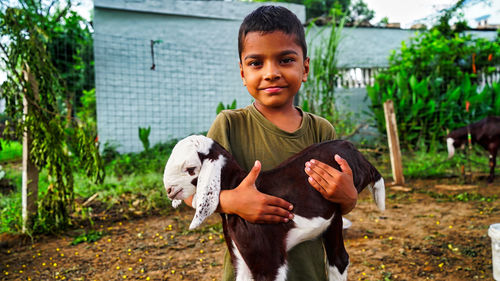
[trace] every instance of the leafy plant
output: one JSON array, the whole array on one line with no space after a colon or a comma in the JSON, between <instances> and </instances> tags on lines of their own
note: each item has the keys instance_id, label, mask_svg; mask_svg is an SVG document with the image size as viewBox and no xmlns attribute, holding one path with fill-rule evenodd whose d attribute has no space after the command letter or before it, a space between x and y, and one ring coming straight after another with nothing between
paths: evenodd
<instances>
[{"instance_id":1,"label":"leafy plant","mask_svg":"<svg viewBox=\"0 0 500 281\"><path fill-rule=\"evenodd\" d=\"M15 141L8 141L1 139L0 140L0 146L2 149L0 155L0 162L13 161L21 159L22 155L22 146L19 142Z\"/></svg>"},{"instance_id":2,"label":"leafy plant","mask_svg":"<svg viewBox=\"0 0 500 281\"><path fill-rule=\"evenodd\" d=\"M310 72L308 80L304 84L303 90L300 97L302 108L306 111L316 114L325 118L334 126L339 137L347 137L357 130L353 120L354 113L350 112L343 112L338 109L338 105L339 101L336 99L335 90L337 79L340 79L341 74L337 65L338 47L342 39L341 33L346 19L342 18L339 22L338 26L332 22L328 27L332 29L326 39L322 39L314 50L310 64ZM323 26L318 34L322 33L328 28ZM308 32L315 26L311 23L308 28ZM312 40L318 40L316 37Z\"/></svg>"},{"instance_id":3,"label":"leafy plant","mask_svg":"<svg viewBox=\"0 0 500 281\"><path fill-rule=\"evenodd\" d=\"M150 147L149 136L151 131L151 127L150 126L147 128L148 129L139 127L138 132L139 130L139 139L140 139L143 146L144 150L148 151Z\"/></svg>"},{"instance_id":4,"label":"leafy plant","mask_svg":"<svg viewBox=\"0 0 500 281\"><path fill-rule=\"evenodd\" d=\"M29 132L31 140L30 157L38 169L47 169L49 182L45 196L39 201L37 219L44 221L38 225L48 226L41 231L52 231L69 225L68 211L73 201L73 170L80 169L88 176L99 182L104 179L104 170L95 141L95 132L72 118L71 110L73 100L65 87L66 83L61 71L56 66L57 62L51 55L50 46L60 36L85 23L78 15L70 10L70 6L59 7L53 3L22 0L13 6L0 10L0 34L4 40L0 43L1 57L8 79L2 83L0 97L6 100L5 112L11 118L17 137L21 138L24 132ZM27 101L29 109L27 114L23 115L23 100ZM78 57L78 52L73 54Z\"/></svg>"},{"instance_id":5,"label":"leafy plant","mask_svg":"<svg viewBox=\"0 0 500 281\"><path fill-rule=\"evenodd\" d=\"M329 25L330 29L330 33L327 38L319 42L318 46L314 49L310 63L310 77L304 84L304 88L302 105L305 110L322 116L333 122L333 117L335 110L335 89L336 81L339 77L340 73L337 65L338 49L341 39L341 32L346 19L341 19L339 26L333 24ZM321 28L319 34L324 32L327 28ZM309 30L314 26L311 23Z\"/></svg>"},{"instance_id":6,"label":"leafy plant","mask_svg":"<svg viewBox=\"0 0 500 281\"><path fill-rule=\"evenodd\" d=\"M0 195L0 233L9 232L20 232L22 223L21 204L21 192L12 192L8 196Z\"/></svg>"},{"instance_id":7,"label":"leafy plant","mask_svg":"<svg viewBox=\"0 0 500 281\"><path fill-rule=\"evenodd\" d=\"M151 149L137 153L128 153L120 155L109 164L112 168L112 173L120 176L134 174L143 174L151 171L160 172L161 173L173 147L177 142L177 140L173 140L168 142L155 144Z\"/></svg>"},{"instance_id":8,"label":"leafy plant","mask_svg":"<svg viewBox=\"0 0 500 281\"><path fill-rule=\"evenodd\" d=\"M97 114L96 113L96 103L95 88L88 90L83 90L80 99L81 106L77 112L77 116L85 123L89 126L96 127Z\"/></svg>"},{"instance_id":9,"label":"leafy plant","mask_svg":"<svg viewBox=\"0 0 500 281\"><path fill-rule=\"evenodd\" d=\"M73 241L69 244L74 245L76 245L84 242L91 243L95 242L101 239L104 235L104 234L102 231L90 230L89 231L85 231L81 234L73 239Z\"/></svg>"},{"instance_id":10,"label":"leafy plant","mask_svg":"<svg viewBox=\"0 0 500 281\"><path fill-rule=\"evenodd\" d=\"M237 102L235 98L230 106L229 104L225 106L222 102L219 103L216 110L216 114L219 114L222 110L229 109L236 109L237 105Z\"/></svg>"},{"instance_id":11,"label":"leafy plant","mask_svg":"<svg viewBox=\"0 0 500 281\"><path fill-rule=\"evenodd\" d=\"M400 139L404 140L403 144L408 148L413 149L420 145L431 150L433 146L440 144L446 134L446 129L454 129L478 120L488 115L500 114L499 86L497 82L486 84L481 89L478 85L478 76L492 74L500 60L500 40L498 36L494 42L481 38L475 39L470 35L456 33L452 36L442 33L436 28L416 35L407 45L404 41L399 53L393 52L389 59L389 68L378 75L373 86L367 88L377 126L381 133L385 133L385 121L383 109L383 103L389 99L394 101ZM470 105L470 112L465 111L468 101Z\"/></svg>"},{"instance_id":12,"label":"leafy plant","mask_svg":"<svg viewBox=\"0 0 500 281\"><path fill-rule=\"evenodd\" d=\"M104 145L103 151L101 152L101 156L103 160L106 165L110 163L112 160L117 159L120 155L117 149L119 145L114 143L108 142L107 141Z\"/></svg>"}]
</instances>

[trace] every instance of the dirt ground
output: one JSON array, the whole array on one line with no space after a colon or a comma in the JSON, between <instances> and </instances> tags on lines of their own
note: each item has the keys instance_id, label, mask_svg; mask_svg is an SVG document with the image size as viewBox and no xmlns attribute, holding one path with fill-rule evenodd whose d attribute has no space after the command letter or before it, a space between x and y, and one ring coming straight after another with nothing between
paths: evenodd
<instances>
[{"instance_id":1,"label":"dirt ground","mask_svg":"<svg viewBox=\"0 0 500 281\"><path fill-rule=\"evenodd\" d=\"M492 280L491 241L487 233L490 224L500 222L500 200L488 202L487 198L500 194L500 178L488 186L483 177L475 181L476 186L458 185L459 179L415 180L408 182L404 188L387 187L386 212L378 212L367 190L362 193L357 207L346 217L354 223L344 234L346 247L350 257L349 280ZM70 243L84 231L76 228L56 237L40 237L33 241L18 236L4 235L0 237L0 280L219 280L221 276L223 254L225 248L218 217L214 215L198 230L190 232L186 230L194 213L191 209L181 208L164 216L156 215L130 220L108 221L105 214L92 228L105 234L98 240L91 243L85 242L75 245Z\"/></svg>"}]
</instances>

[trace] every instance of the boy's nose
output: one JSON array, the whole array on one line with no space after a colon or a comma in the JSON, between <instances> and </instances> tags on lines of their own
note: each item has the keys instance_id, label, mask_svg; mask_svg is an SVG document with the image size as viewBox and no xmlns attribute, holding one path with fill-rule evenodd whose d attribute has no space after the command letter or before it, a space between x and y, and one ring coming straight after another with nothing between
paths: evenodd
<instances>
[{"instance_id":1,"label":"boy's nose","mask_svg":"<svg viewBox=\"0 0 500 281\"><path fill-rule=\"evenodd\" d=\"M280 78L281 78L281 74L278 68L272 65L269 65L266 70L264 77L265 80L272 81L276 80Z\"/></svg>"},{"instance_id":2,"label":"boy's nose","mask_svg":"<svg viewBox=\"0 0 500 281\"><path fill-rule=\"evenodd\" d=\"M277 72L270 72L266 74L264 78L265 80L272 81L277 80L281 78L281 74Z\"/></svg>"}]
</instances>

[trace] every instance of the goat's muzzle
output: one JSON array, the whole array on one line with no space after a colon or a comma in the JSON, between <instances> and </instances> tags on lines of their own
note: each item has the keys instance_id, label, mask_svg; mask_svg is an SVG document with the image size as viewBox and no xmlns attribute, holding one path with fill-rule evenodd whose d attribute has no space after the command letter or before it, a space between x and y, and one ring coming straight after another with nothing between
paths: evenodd
<instances>
[{"instance_id":1,"label":"goat's muzzle","mask_svg":"<svg viewBox=\"0 0 500 281\"><path fill-rule=\"evenodd\" d=\"M176 198L182 191L182 189L176 188L174 186L170 186L166 188L168 198L172 199L176 199Z\"/></svg>"}]
</instances>

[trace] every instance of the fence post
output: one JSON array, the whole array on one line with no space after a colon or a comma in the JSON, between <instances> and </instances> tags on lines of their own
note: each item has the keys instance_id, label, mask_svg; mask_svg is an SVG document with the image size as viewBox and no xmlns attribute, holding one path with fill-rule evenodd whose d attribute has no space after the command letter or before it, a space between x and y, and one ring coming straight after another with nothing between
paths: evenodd
<instances>
[{"instance_id":1,"label":"fence post","mask_svg":"<svg viewBox=\"0 0 500 281\"><path fill-rule=\"evenodd\" d=\"M26 128L23 133L23 137L22 180L22 232L25 233L31 226L30 224L32 216L36 213L36 203L38 196L38 182L39 172L37 167L31 160L30 154L31 146L31 136L29 131ZM33 75L30 71L27 65L25 70L23 70L25 80L27 85L31 86L36 101L38 95L38 85ZM23 97L23 119L26 117L31 107L26 96L27 94L25 89L25 94Z\"/></svg>"},{"instance_id":2,"label":"fence post","mask_svg":"<svg viewBox=\"0 0 500 281\"><path fill-rule=\"evenodd\" d=\"M404 185L404 179L400 147L395 113L394 111L393 100L389 100L384 103L384 109L389 148L390 152L390 157L393 177L395 185Z\"/></svg>"}]
</instances>

